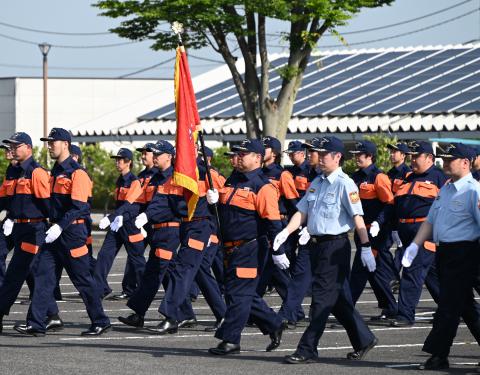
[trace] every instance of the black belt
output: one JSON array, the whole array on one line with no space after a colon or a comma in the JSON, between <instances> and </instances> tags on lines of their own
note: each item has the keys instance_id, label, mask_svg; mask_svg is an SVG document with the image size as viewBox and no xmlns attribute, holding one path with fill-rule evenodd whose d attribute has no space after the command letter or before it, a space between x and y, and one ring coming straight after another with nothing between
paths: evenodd
<instances>
[{"instance_id":1,"label":"black belt","mask_svg":"<svg viewBox=\"0 0 480 375\"><path fill-rule=\"evenodd\" d=\"M319 243L327 241L335 240L339 239L343 239L348 238L348 232L346 232L341 234L335 235L319 235L321 236L312 235L310 239L310 242L315 243Z\"/></svg>"},{"instance_id":2,"label":"black belt","mask_svg":"<svg viewBox=\"0 0 480 375\"><path fill-rule=\"evenodd\" d=\"M463 240L465 241L447 242L440 242L436 245L448 247L455 246L460 246L465 245L463 246L474 245L478 245L478 240L469 241L467 240Z\"/></svg>"}]
</instances>

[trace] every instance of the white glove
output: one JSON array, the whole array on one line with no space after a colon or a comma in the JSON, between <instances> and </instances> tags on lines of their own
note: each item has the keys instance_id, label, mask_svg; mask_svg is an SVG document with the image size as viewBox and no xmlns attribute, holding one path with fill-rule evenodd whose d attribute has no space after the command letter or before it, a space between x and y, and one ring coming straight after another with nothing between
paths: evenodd
<instances>
[{"instance_id":1,"label":"white glove","mask_svg":"<svg viewBox=\"0 0 480 375\"><path fill-rule=\"evenodd\" d=\"M99 228L102 230L106 229L111 223L110 222L109 218L106 216L102 218L99 223Z\"/></svg>"},{"instance_id":2,"label":"white glove","mask_svg":"<svg viewBox=\"0 0 480 375\"><path fill-rule=\"evenodd\" d=\"M3 233L5 236L9 236L12 232L14 224L14 221L10 219L7 218L4 223L3 226Z\"/></svg>"},{"instance_id":3,"label":"white glove","mask_svg":"<svg viewBox=\"0 0 480 375\"><path fill-rule=\"evenodd\" d=\"M374 272L376 269L376 262L372 250L370 246L366 247L361 247L361 259L363 266L367 268L369 272Z\"/></svg>"},{"instance_id":4,"label":"white glove","mask_svg":"<svg viewBox=\"0 0 480 375\"><path fill-rule=\"evenodd\" d=\"M277 251L280 247L287 239L289 235L287 228L285 228L280 232L278 233L274 240L273 247L273 251Z\"/></svg>"},{"instance_id":5,"label":"white glove","mask_svg":"<svg viewBox=\"0 0 480 375\"><path fill-rule=\"evenodd\" d=\"M377 221L373 221L371 224L371 226L369 232L372 237L377 237L380 231L379 223Z\"/></svg>"},{"instance_id":6,"label":"white glove","mask_svg":"<svg viewBox=\"0 0 480 375\"><path fill-rule=\"evenodd\" d=\"M407 268L410 267L413 261L417 255L418 253L419 247L416 243L412 242L405 250L404 254L402 258L402 266Z\"/></svg>"},{"instance_id":7,"label":"white glove","mask_svg":"<svg viewBox=\"0 0 480 375\"><path fill-rule=\"evenodd\" d=\"M143 227L147 222L148 224L148 218L146 214L144 213L142 213L138 215L135 220L135 226L139 229Z\"/></svg>"},{"instance_id":8,"label":"white glove","mask_svg":"<svg viewBox=\"0 0 480 375\"><path fill-rule=\"evenodd\" d=\"M57 224L55 224L49 228L46 232L46 236L45 241L47 243L51 243L55 241L61 234L62 232L62 228Z\"/></svg>"},{"instance_id":9,"label":"white glove","mask_svg":"<svg viewBox=\"0 0 480 375\"><path fill-rule=\"evenodd\" d=\"M289 260L285 254L282 254L278 255L272 255L273 261L275 265L279 268L283 270L289 268L290 263Z\"/></svg>"},{"instance_id":10,"label":"white glove","mask_svg":"<svg viewBox=\"0 0 480 375\"><path fill-rule=\"evenodd\" d=\"M147 238L147 234L146 230L142 227L140 228L140 232L144 238Z\"/></svg>"},{"instance_id":11,"label":"white glove","mask_svg":"<svg viewBox=\"0 0 480 375\"><path fill-rule=\"evenodd\" d=\"M211 204L215 204L218 202L219 198L219 192L215 189L210 189L207 191L206 198L208 203Z\"/></svg>"},{"instance_id":12,"label":"white glove","mask_svg":"<svg viewBox=\"0 0 480 375\"><path fill-rule=\"evenodd\" d=\"M123 225L123 217L122 215L118 215L112 223L111 222L110 228L112 231L117 232Z\"/></svg>"},{"instance_id":13,"label":"white glove","mask_svg":"<svg viewBox=\"0 0 480 375\"><path fill-rule=\"evenodd\" d=\"M396 243L397 247L398 248L403 247L403 244L399 236L398 231L392 231L392 240Z\"/></svg>"},{"instance_id":14,"label":"white glove","mask_svg":"<svg viewBox=\"0 0 480 375\"><path fill-rule=\"evenodd\" d=\"M299 241L298 241L300 245L304 245L307 244L310 239L310 235L308 232L307 227L304 227L299 233Z\"/></svg>"}]
</instances>

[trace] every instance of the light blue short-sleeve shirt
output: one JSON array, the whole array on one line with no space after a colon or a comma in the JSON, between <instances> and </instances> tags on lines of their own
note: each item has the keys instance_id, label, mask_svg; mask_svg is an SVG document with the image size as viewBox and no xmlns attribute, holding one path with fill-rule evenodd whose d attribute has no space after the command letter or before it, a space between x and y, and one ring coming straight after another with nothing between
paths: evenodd
<instances>
[{"instance_id":1,"label":"light blue short-sleeve shirt","mask_svg":"<svg viewBox=\"0 0 480 375\"><path fill-rule=\"evenodd\" d=\"M430 208L427 220L433 227L433 239L435 243L442 242L475 241L480 238L480 183L475 180L471 174L469 174L455 182L449 182L442 187L436 199Z\"/></svg>"},{"instance_id":2,"label":"light blue short-sleeve shirt","mask_svg":"<svg viewBox=\"0 0 480 375\"><path fill-rule=\"evenodd\" d=\"M323 175L317 176L312 182L304 197L298 202L297 207L298 211L307 215L307 226L308 232L312 235L336 235L347 232L354 227L353 217L356 215L363 215L363 211L359 196L358 189L353 180L347 175L339 167L327 177Z\"/></svg>"}]
</instances>

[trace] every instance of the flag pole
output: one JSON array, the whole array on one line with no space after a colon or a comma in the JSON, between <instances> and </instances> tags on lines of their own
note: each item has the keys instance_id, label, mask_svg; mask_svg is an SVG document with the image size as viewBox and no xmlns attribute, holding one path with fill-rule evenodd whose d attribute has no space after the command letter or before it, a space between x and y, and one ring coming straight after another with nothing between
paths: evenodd
<instances>
[{"instance_id":1,"label":"flag pole","mask_svg":"<svg viewBox=\"0 0 480 375\"><path fill-rule=\"evenodd\" d=\"M204 139L202 130L198 130L197 134L200 141L201 150L201 154L205 165L207 178L208 184L209 182L210 189L214 189L213 181L211 175L210 166L206 155ZM218 228L217 235L219 242L220 246L223 246L221 225L219 216L218 211L218 207L216 203L212 205L214 210L214 214L216 219L216 223ZM183 46L183 43L181 35L183 31L183 24L176 21L172 25L172 31L177 35L178 39L179 46Z\"/></svg>"}]
</instances>

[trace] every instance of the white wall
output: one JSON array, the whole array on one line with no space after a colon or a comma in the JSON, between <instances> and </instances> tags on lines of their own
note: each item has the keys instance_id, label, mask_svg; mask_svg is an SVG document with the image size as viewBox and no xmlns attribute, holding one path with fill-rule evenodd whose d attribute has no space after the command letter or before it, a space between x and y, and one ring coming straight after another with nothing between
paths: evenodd
<instances>
[{"instance_id":1,"label":"white wall","mask_svg":"<svg viewBox=\"0 0 480 375\"><path fill-rule=\"evenodd\" d=\"M15 90L14 79L0 79L0 141L7 138L15 132Z\"/></svg>"},{"instance_id":2,"label":"white wall","mask_svg":"<svg viewBox=\"0 0 480 375\"><path fill-rule=\"evenodd\" d=\"M48 129L55 127L62 127L68 129L100 128L104 130L122 127L135 121L137 117L156 109L169 97L173 95L173 84L171 80L99 79L72 79L48 78ZM15 82L16 100L16 131L24 131L30 134L34 143L40 146L39 138L43 136L43 80L39 78L17 78ZM0 102L0 111L3 106Z\"/></svg>"}]
</instances>

